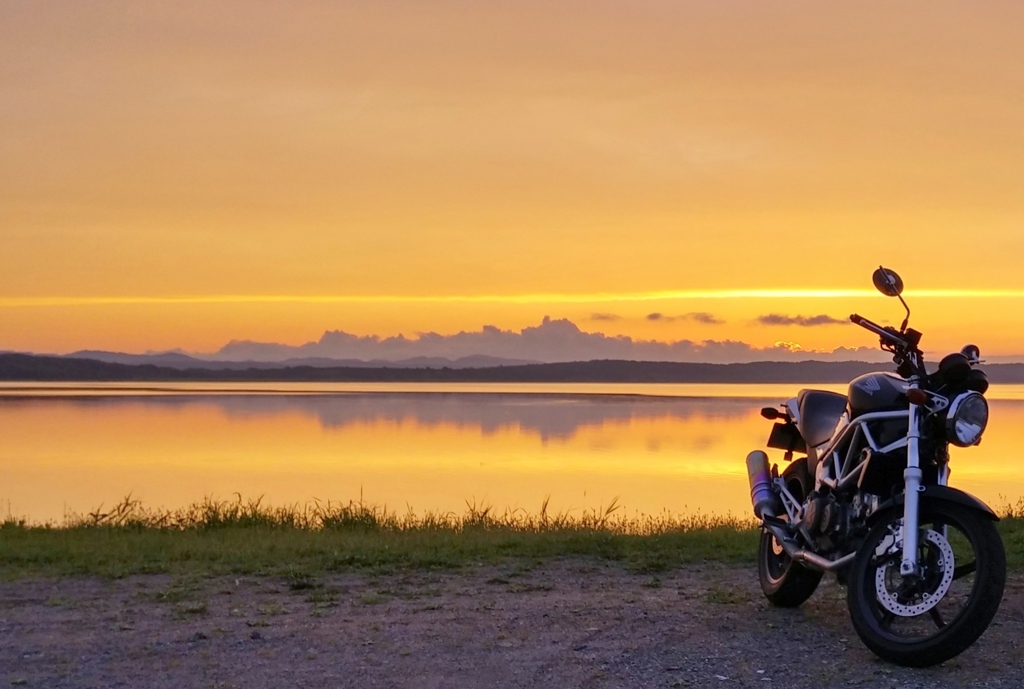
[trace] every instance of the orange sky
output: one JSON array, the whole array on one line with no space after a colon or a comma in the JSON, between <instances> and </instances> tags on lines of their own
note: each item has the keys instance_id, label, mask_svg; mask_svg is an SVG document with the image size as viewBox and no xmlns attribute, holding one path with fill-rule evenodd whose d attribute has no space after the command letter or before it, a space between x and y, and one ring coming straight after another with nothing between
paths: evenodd
<instances>
[{"instance_id":1,"label":"orange sky","mask_svg":"<svg viewBox=\"0 0 1024 689\"><path fill-rule=\"evenodd\" d=\"M871 270L882 261L902 272L909 289L1004 290L1008 296L909 297L927 347L943 351L974 340L989 354L1024 354L1024 222L1024 41L1024 5L1008 2L566 2L147 2L7 1L0 5L0 349L64 352L82 348L214 350L234 337L301 344L328 329L381 334L475 330L485 323L516 330L548 316L571 319L584 329L656 339L735 339L761 346L788 339L809 348L870 345L873 338L848 326L763 326L755 319L767 313L845 317L852 311L898 321L899 306L878 296L765 298L693 296L693 290L868 289ZM709 312L724 323L645 318L650 313ZM685 297L637 298L665 292L689 292ZM593 321L594 313L620 315L617 321Z\"/></svg>"}]
</instances>

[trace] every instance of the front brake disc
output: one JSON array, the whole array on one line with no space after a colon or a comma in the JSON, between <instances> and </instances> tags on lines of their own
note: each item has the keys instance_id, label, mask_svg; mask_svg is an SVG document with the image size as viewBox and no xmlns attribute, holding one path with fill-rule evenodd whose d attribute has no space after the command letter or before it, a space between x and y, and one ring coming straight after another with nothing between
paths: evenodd
<instances>
[{"instance_id":1,"label":"front brake disc","mask_svg":"<svg viewBox=\"0 0 1024 689\"><path fill-rule=\"evenodd\" d=\"M920 592L918 602L904 603L900 601L900 593L890 589L887 575L891 567L898 568L899 563L888 562L878 567L875 573L875 586L878 602L889 612L902 617L912 617L923 614L935 607L948 591L954 577L955 560L952 548L946 538L941 534L933 530L928 530L923 533L923 540L938 550L939 556L932 566L938 567L942 575L934 590Z\"/></svg>"}]
</instances>

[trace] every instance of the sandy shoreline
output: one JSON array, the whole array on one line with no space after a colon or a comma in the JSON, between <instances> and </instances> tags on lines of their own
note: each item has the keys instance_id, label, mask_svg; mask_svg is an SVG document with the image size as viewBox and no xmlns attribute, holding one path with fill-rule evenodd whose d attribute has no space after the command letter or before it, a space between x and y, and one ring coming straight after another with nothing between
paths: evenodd
<instances>
[{"instance_id":1,"label":"sandy shoreline","mask_svg":"<svg viewBox=\"0 0 1024 689\"><path fill-rule=\"evenodd\" d=\"M114 580L83 579L27 580L0 583L0 686L65 687L409 687L823 687L1017 687L1024 672L1024 577L1012 575L1000 614L979 643L958 658L930 670L908 670L880 662L861 645L847 619L844 591L828 580L802 610L784 611L767 607L750 568L719 565L686 568L653 576L626 572L618 566L581 561L564 561L527 568L517 565L480 567L460 572L325 576L322 580L220 577L192 580L153 575Z\"/></svg>"}]
</instances>

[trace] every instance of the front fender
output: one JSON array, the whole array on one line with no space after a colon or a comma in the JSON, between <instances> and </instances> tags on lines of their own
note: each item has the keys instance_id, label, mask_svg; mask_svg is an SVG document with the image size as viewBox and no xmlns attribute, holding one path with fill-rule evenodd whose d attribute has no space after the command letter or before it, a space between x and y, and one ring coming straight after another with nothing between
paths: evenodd
<instances>
[{"instance_id":1,"label":"front fender","mask_svg":"<svg viewBox=\"0 0 1024 689\"><path fill-rule=\"evenodd\" d=\"M955 503L978 512L992 521L999 521L999 518L992 509L979 499L963 491L948 486L934 485L926 485L920 495L921 504L942 501ZM883 503L872 515L868 522L873 521L876 515L880 515L892 508L903 505L905 497L902 493Z\"/></svg>"}]
</instances>

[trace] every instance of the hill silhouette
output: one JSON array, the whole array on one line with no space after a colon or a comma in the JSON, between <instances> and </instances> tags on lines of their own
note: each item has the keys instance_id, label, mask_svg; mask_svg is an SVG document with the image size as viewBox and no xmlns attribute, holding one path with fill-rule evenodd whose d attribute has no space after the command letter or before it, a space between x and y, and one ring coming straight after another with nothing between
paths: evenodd
<instances>
[{"instance_id":1,"label":"hill silhouette","mask_svg":"<svg viewBox=\"0 0 1024 689\"><path fill-rule=\"evenodd\" d=\"M271 361L244 359L233 360L200 358L179 352L167 352L152 354L129 354L117 352L94 350L81 350L61 356L65 358L88 359L102 362L132 365L150 365L180 369L198 368L211 369L258 369L305 366L315 367L374 368L382 367L429 368L476 368L538 363L534 360L510 359L485 355L473 355L452 359L440 357L415 357L393 360L379 360L341 359L321 357L300 357Z\"/></svg>"},{"instance_id":2,"label":"hill silhouette","mask_svg":"<svg viewBox=\"0 0 1024 689\"><path fill-rule=\"evenodd\" d=\"M0 354L0 381L111 381L329 382L507 382L682 383L843 383L866 372L891 368L877 363L852 361L840 362L805 361L801 362L767 362L720 364L609 360L471 368L346 367L284 366L273 368L220 369L200 368L183 369L152 365L128 365L78 358L10 354ZM1024 364L994 364L984 368L994 383L1024 383Z\"/></svg>"}]
</instances>

